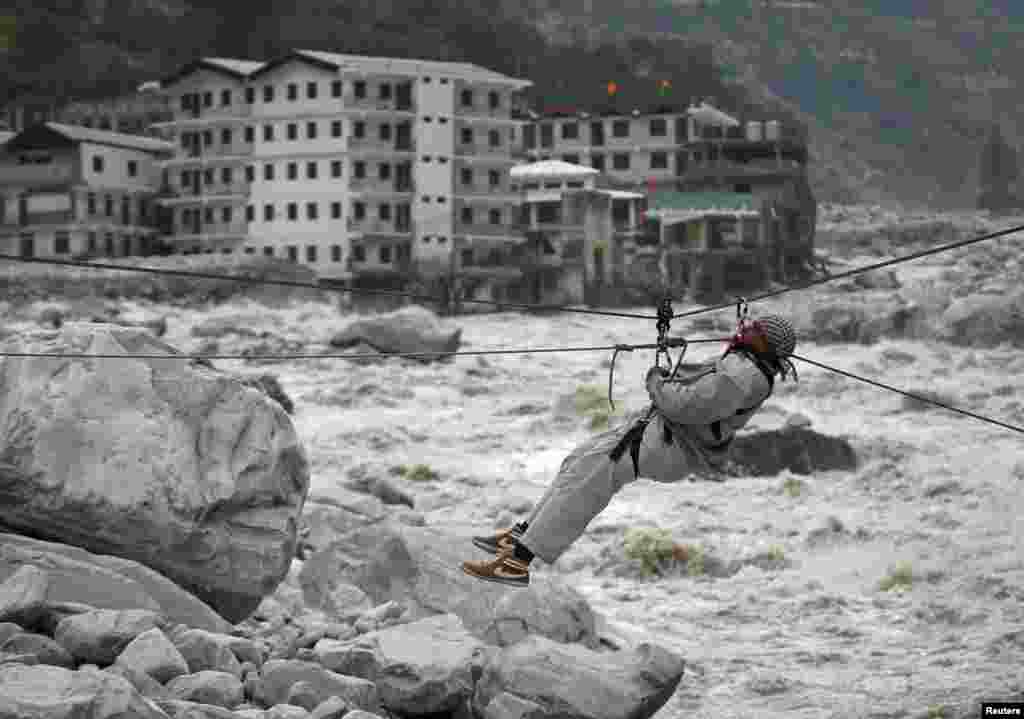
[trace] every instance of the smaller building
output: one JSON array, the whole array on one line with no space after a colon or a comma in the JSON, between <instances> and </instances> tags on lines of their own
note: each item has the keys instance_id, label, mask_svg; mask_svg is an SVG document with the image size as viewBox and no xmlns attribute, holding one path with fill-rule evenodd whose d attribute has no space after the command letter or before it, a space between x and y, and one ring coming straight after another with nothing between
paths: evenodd
<instances>
[{"instance_id":1,"label":"smaller building","mask_svg":"<svg viewBox=\"0 0 1024 719\"><path fill-rule=\"evenodd\" d=\"M15 135L0 147L0 251L29 257L120 256L149 254L155 249L156 219L152 200L161 182L156 159L170 157L176 148L169 143L149 138L53 123L34 125Z\"/></svg>"},{"instance_id":2,"label":"smaller building","mask_svg":"<svg viewBox=\"0 0 1024 719\"><path fill-rule=\"evenodd\" d=\"M644 197L638 193L607 188L607 179L594 169L555 160L549 160L515 167L511 171L512 189L520 195L520 227L527 241L517 248L513 261L523 268L523 279L510 290L522 301L546 303L580 303L602 296L602 289L628 283L627 270L641 237L641 224Z\"/></svg>"}]
</instances>

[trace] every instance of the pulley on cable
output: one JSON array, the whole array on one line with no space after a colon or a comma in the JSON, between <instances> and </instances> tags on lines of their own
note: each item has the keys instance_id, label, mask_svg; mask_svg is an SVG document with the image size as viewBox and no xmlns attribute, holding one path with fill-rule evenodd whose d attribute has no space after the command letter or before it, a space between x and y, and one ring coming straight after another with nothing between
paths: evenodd
<instances>
[{"instance_id":1,"label":"pulley on cable","mask_svg":"<svg viewBox=\"0 0 1024 719\"><path fill-rule=\"evenodd\" d=\"M609 372L608 399L610 406L614 412L615 407L613 399L613 385L615 362L620 351L632 352L634 349L649 348L653 346L656 350L655 361L655 366L660 367L661 357L664 353L666 360L666 366L661 372L670 380L674 379L681 365L688 344L684 338L669 338L668 334L673 314L671 298L667 296L659 303L656 326L658 334L656 345L637 345L619 344L615 345ZM672 366L672 361L668 347L682 347L674 368Z\"/></svg>"}]
</instances>

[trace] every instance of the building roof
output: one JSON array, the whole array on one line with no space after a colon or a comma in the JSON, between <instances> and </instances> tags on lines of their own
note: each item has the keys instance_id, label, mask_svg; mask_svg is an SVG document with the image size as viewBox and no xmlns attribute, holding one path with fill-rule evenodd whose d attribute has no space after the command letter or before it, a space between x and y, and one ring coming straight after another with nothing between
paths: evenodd
<instances>
[{"instance_id":1,"label":"building roof","mask_svg":"<svg viewBox=\"0 0 1024 719\"><path fill-rule=\"evenodd\" d=\"M520 88L532 86L532 81L510 77L471 63L454 62L344 54L300 49L294 51L296 54L333 64L343 69L371 73L405 75L420 75L426 73L447 75L473 81L515 85Z\"/></svg>"},{"instance_id":2,"label":"building roof","mask_svg":"<svg viewBox=\"0 0 1024 719\"><path fill-rule=\"evenodd\" d=\"M264 65L264 61L254 61L224 58L200 58L187 64L171 75L159 81L161 87L165 88L176 83L185 77L201 70L207 70L227 75L235 79L244 79Z\"/></svg>"},{"instance_id":3,"label":"building roof","mask_svg":"<svg viewBox=\"0 0 1024 719\"><path fill-rule=\"evenodd\" d=\"M760 204L758 198L751 194L724 192L691 192L657 191L648 196L648 209L645 214L650 218L681 221L722 214L737 216L760 216Z\"/></svg>"},{"instance_id":4,"label":"building roof","mask_svg":"<svg viewBox=\"0 0 1024 719\"><path fill-rule=\"evenodd\" d=\"M644 195L641 193L619 190L598 190L601 192L608 195L613 199L643 199Z\"/></svg>"},{"instance_id":5,"label":"building roof","mask_svg":"<svg viewBox=\"0 0 1024 719\"><path fill-rule=\"evenodd\" d=\"M16 135L16 133L5 131L0 131L0 146L6 143Z\"/></svg>"},{"instance_id":6,"label":"building roof","mask_svg":"<svg viewBox=\"0 0 1024 719\"><path fill-rule=\"evenodd\" d=\"M44 145L48 142L62 139L66 142L75 144L85 142L157 153L173 153L176 148L175 144L147 137L51 122L47 122L27 128L8 140L6 147L13 149L23 145L27 147Z\"/></svg>"},{"instance_id":7,"label":"building roof","mask_svg":"<svg viewBox=\"0 0 1024 719\"><path fill-rule=\"evenodd\" d=\"M509 171L512 178L518 180L552 178L575 178L593 176L600 174L597 169L569 163L558 160L547 160L515 166Z\"/></svg>"},{"instance_id":8,"label":"building roof","mask_svg":"<svg viewBox=\"0 0 1024 719\"><path fill-rule=\"evenodd\" d=\"M741 123L737 119L702 101L700 105L687 108L687 114L703 124L714 125L733 126L737 126Z\"/></svg>"}]
</instances>

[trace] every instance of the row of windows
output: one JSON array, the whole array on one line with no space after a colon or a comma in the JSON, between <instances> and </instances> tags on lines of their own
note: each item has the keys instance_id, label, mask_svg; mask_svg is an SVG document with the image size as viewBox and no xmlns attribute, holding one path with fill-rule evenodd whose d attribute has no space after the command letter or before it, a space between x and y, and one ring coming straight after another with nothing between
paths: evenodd
<instances>
[{"instance_id":1,"label":"row of windows","mask_svg":"<svg viewBox=\"0 0 1024 719\"><path fill-rule=\"evenodd\" d=\"M126 256L132 255L132 249L133 245L137 246L140 254L144 254L147 250L148 240L141 236L121 235L121 255ZM70 232L66 231L55 231L53 247L54 254L65 255L71 254ZM20 238L20 255L24 257L34 257L36 253L35 237L33 233L21 233ZM109 231L105 236L104 251L107 256L113 257L115 253L115 234ZM90 254L98 254L100 248L96 231L88 233L87 249Z\"/></svg>"},{"instance_id":2,"label":"row of windows","mask_svg":"<svg viewBox=\"0 0 1024 719\"><path fill-rule=\"evenodd\" d=\"M665 137L668 133L668 127L666 118L651 118L648 123L648 132L650 137ZM629 138L631 129L631 120L615 120L612 124L612 136L618 138ZM580 129L578 122L566 122L561 125L561 137L565 140L572 140L579 139ZM550 133L551 125L542 125L542 135Z\"/></svg>"},{"instance_id":3,"label":"row of windows","mask_svg":"<svg viewBox=\"0 0 1024 719\"><path fill-rule=\"evenodd\" d=\"M353 219L357 221L363 220L367 217L366 202L353 202ZM378 219L382 221L391 221L393 217L392 205L383 203L378 206ZM319 203L308 201L305 205L307 219L312 221L319 220ZM470 224L475 223L476 211L471 207L462 207L460 214L461 223ZM287 220L297 222L299 215L299 203L293 202L285 204ZM499 209L490 209L487 216L490 224L500 226L503 222L503 212ZM267 203L263 205L263 221L272 222L276 217L276 205ZM330 202L330 219L342 219L342 202ZM255 221L256 207L250 204L246 209L247 221ZM223 207L222 212L222 220L230 223L232 215L230 207ZM192 210L186 209L183 213L183 219L187 224L193 217ZM213 222L213 208L206 208L206 222ZM408 208L404 205L399 205L395 208ZM402 213L407 215L407 210L403 209Z\"/></svg>"},{"instance_id":4,"label":"row of windows","mask_svg":"<svg viewBox=\"0 0 1024 719\"><path fill-rule=\"evenodd\" d=\"M107 217L111 217L115 216L115 198L111 195L104 195L103 214ZM95 216L99 214L97 196L91 193L86 196L87 211L89 216ZM130 197L121 197L120 209L122 216L126 218L130 216L132 208L132 202ZM142 199L138 199L136 205L137 217L144 219L148 213L148 203Z\"/></svg>"},{"instance_id":5,"label":"row of windows","mask_svg":"<svg viewBox=\"0 0 1024 719\"><path fill-rule=\"evenodd\" d=\"M203 108L212 108L214 103L214 94L211 90L200 93L183 94L181 98L181 110L186 111L198 109L200 100ZM392 100L395 88L391 83L380 83L378 87L378 99L384 101ZM367 81L353 81L353 94L356 99L365 99L368 94ZM316 100L319 96L319 83L315 81L305 82L305 99ZM471 107L475 104L474 90L465 89L460 92L460 104L464 107ZM276 90L274 85L263 85L262 90L262 100L266 103L275 102ZM289 101L298 101L300 87L298 83L288 83L286 87L286 96ZM220 107L230 107L234 99L231 89L222 89L220 93ZM490 109L495 110L501 108L501 95L495 91L490 91L487 96ZM335 98L342 97L343 82L335 79L331 84L331 96ZM247 104L255 103L257 95L255 87L247 87L245 91L245 100ZM411 84L406 83L399 86L399 92L408 92L411 88ZM448 84L448 78L441 78L441 84ZM431 83L431 77L423 78L424 83Z\"/></svg>"},{"instance_id":6,"label":"row of windows","mask_svg":"<svg viewBox=\"0 0 1024 719\"><path fill-rule=\"evenodd\" d=\"M101 155L94 155L92 158L92 169L94 173L100 174L105 171L105 158ZM138 162L135 160L128 160L126 164L127 173L129 177L138 177Z\"/></svg>"},{"instance_id":7,"label":"row of windows","mask_svg":"<svg viewBox=\"0 0 1024 719\"><path fill-rule=\"evenodd\" d=\"M378 259L381 264L390 264L393 260L392 247L382 245L378 250ZM318 262L319 252L319 247L315 245L306 245L305 262L314 263ZM352 249L353 260L357 262L366 262L366 248L360 245L354 245ZM336 263L342 262L343 253L341 245L331 245L330 250L330 261ZM299 245L289 245L283 248L289 261L297 262L299 255ZM409 248L405 246L399 246L394 255L400 260L409 256ZM187 255L204 253L213 254L215 250L208 248L202 251L198 246L182 253ZM269 257L275 257L275 246L263 246L263 255ZM247 255L256 255L256 248L246 247L243 253ZM233 250L229 248L222 248L221 253L227 255L233 254Z\"/></svg>"},{"instance_id":8,"label":"row of windows","mask_svg":"<svg viewBox=\"0 0 1024 719\"><path fill-rule=\"evenodd\" d=\"M213 145L213 132L208 130L201 133L181 133L181 143L184 148L197 148L201 136L204 147ZM392 125L385 123L378 126L378 140L388 142L393 139ZM305 125L305 139L318 139L319 133L317 121L307 121ZM366 138L366 121L354 121L352 137L356 139ZM463 145L475 143L475 130L471 128L461 128L460 141ZM287 123L286 128L286 139L290 141L299 140L299 123ZM502 144L501 131L493 129L488 131L488 144L492 147L500 147ZM343 137L343 121L334 119L331 123L330 135L333 139ZM275 125L266 123L263 127L263 142L275 142ZM227 128L221 130L221 145L231 145L233 136L232 131ZM252 144L255 140L255 127L247 126L244 131L245 142Z\"/></svg>"}]
</instances>

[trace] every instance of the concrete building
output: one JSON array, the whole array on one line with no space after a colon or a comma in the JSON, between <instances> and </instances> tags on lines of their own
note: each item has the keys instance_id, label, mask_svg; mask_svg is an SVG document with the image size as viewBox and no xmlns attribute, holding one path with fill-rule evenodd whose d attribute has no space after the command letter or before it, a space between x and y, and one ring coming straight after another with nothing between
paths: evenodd
<instances>
[{"instance_id":1,"label":"concrete building","mask_svg":"<svg viewBox=\"0 0 1024 719\"><path fill-rule=\"evenodd\" d=\"M159 186L159 161L173 155L173 145L154 139L52 123L32 126L9 138L0 149L0 247L4 253L35 257L69 257L84 255L126 256L150 253L157 232L153 200Z\"/></svg>"},{"instance_id":2,"label":"concrete building","mask_svg":"<svg viewBox=\"0 0 1024 719\"><path fill-rule=\"evenodd\" d=\"M209 58L194 62L160 84L172 103L175 118L158 129L182 148L180 155L164 164L167 174L168 239L183 252L237 252L282 257L311 266L322 277L346 281L407 279L411 270L432 281L449 275L463 252L517 242L513 195L508 188L508 170L515 162L518 122L511 118L512 94L532 84L470 64L369 57L299 50L265 63Z\"/></svg>"},{"instance_id":3,"label":"concrete building","mask_svg":"<svg viewBox=\"0 0 1024 719\"><path fill-rule=\"evenodd\" d=\"M644 205L643 194L604 187L605 178L595 169L553 160L515 166L511 171L512 189L520 194L520 225L527 242L517 248L511 259L524 273L522 281L510 287L509 292L520 301L551 303L576 303L600 299L605 288L620 287L633 281L629 268L642 240L641 224Z\"/></svg>"},{"instance_id":4,"label":"concrete building","mask_svg":"<svg viewBox=\"0 0 1024 719\"><path fill-rule=\"evenodd\" d=\"M74 101L63 106L56 113L56 122L118 132L127 134L144 135L150 134L153 125L171 120L173 115L167 96L160 93L154 88L143 86L137 93L108 99Z\"/></svg>"}]
</instances>

